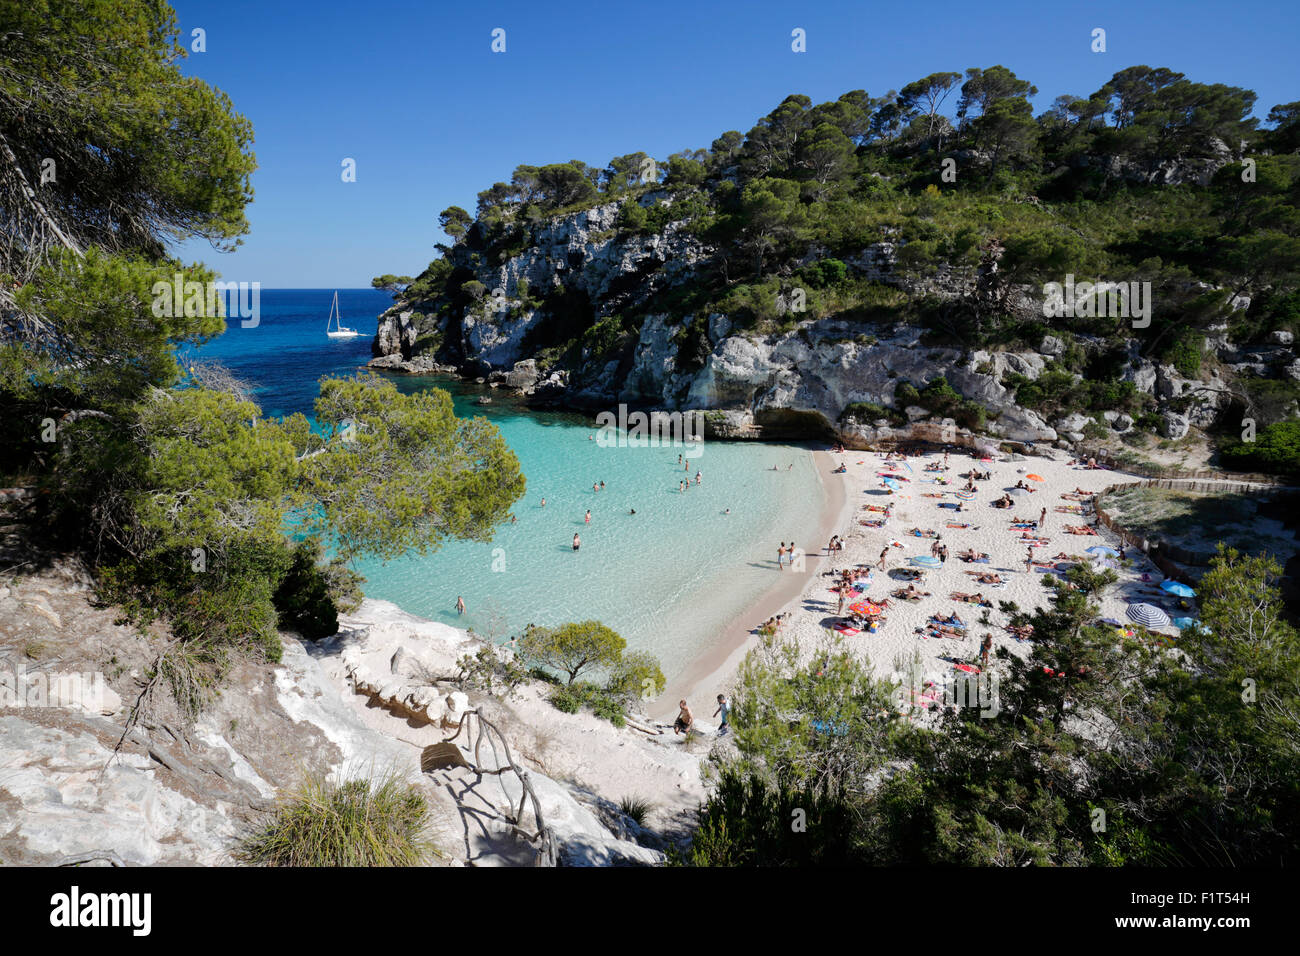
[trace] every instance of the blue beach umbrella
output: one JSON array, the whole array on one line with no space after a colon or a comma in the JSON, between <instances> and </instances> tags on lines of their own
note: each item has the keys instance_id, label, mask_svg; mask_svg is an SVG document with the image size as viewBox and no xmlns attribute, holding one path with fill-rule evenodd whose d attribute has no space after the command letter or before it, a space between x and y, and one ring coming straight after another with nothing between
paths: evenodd
<instances>
[{"instance_id":1,"label":"blue beach umbrella","mask_svg":"<svg viewBox=\"0 0 1300 956\"><path fill-rule=\"evenodd\" d=\"M1126 613L1129 619L1145 627L1156 628L1170 626L1172 622L1170 618L1161 608L1145 603L1135 603L1128 605Z\"/></svg>"},{"instance_id":2,"label":"blue beach umbrella","mask_svg":"<svg viewBox=\"0 0 1300 956\"><path fill-rule=\"evenodd\" d=\"M1100 555L1104 555L1108 557L1118 557L1118 552L1108 547L1098 545L1086 549L1088 554Z\"/></svg>"},{"instance_id":3,"label":"blue beach umbrella","mask_svg":"<svg viewBox=\"0 0 1300 956\"><path fill-rule=\"evenodd\" d=\"M940 568L942 563L939 558L931 556L915 556L908 559L909 563L913 566L932 569Z\"/></svg>"},{"instance_id":4,"label":"blue beach umbrella","mask_svg":"<svg viewBox=\"0 0 1300 956\"><path fill-rule=\"evenodd\" d=\"M1166 580L1160 585L1161 589L1167 592L1184 598L1195 596L1195 590L1188 586L1179 582L1171 580Z\"/></svg>"}]
</instances>

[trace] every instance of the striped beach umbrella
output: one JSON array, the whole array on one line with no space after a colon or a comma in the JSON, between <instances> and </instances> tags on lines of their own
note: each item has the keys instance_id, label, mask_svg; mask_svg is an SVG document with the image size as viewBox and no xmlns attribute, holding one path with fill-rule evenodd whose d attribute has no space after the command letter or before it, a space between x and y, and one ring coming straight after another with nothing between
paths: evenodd
<instances>
[{"instance_id":1,"label":"striped beach umbrella","mask_svg":"<svg viewBox=\"0 0 1300 956\"><path fill-rule=\"evenodd\" d=\"M940 568L942 563L939 558L931 556L913 556L908 559L910 565L917 567L935 569Z\"/></svg>"},{"instance_id":2,"label":"striped beach umbrella","mask_svg":"<svg viewBox=\"0 0 1300 956\"><path fill-rule=\"evenodd\" d=\"M1143 626L1151 628L1167 627L1173 623L1170 618L1161 608L1145 603L1135 603L1128 605L1126 614L1129 619Z\"/></svg>"}]
</instances>

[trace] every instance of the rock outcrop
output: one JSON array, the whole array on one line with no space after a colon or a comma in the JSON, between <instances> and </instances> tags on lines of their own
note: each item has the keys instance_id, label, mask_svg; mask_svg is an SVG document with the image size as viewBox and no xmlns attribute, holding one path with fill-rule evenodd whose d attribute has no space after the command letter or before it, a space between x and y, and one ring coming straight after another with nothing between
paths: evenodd
<instances>
[{"instance_id":1,"label":"rock outcrop","mask_svg":"<svg viewBox=\"0 0 1300 956\"><path fill-rule=\"evenodd\" d=\"M421 748L444 739L471 708L489 710L527 773L564 865L652 865L661 861L663 837L646 833L635 843L616 803L628 792L655 796L663 832L680 832L703 794L698 767L702 754L651 742L588 715L563 715L529 687L507 702L446 684L459 656L480 646L461 631L415 618L384 602L368 602L336 638L314 644L283 634L284 654L279 666L237 664L220 695L192 722L167 697L131 727L129 706L139 695L144 673L165 636L115 624L112 609L91 606L84 581L48 573L15 578L0 598L0 863L49 865L71 857L111 860L128 865L231 865L238 838L312 769L341 780L391 770L422 790L430 807L431 834L445 864L531 865L536 855L510 822L521 797L521 784L457 769L420 773ZM110 686L104 695L53 704L35 691L66 671L100 673ZM469 762L479 759L463 734L459 741Z\"/></svg>"}]
</instances>

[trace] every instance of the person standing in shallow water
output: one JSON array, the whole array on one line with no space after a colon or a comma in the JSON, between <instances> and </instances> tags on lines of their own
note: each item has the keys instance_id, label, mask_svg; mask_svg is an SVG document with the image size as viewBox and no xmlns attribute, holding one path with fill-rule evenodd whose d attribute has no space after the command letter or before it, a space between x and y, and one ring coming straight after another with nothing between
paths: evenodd
<instances>
[{"instance_id":1,"label":"person standing in shallow water","mask_svg":"<svg viewBox=\"0 0 1300 956\"><path fill-rule=\"evenodd\" d=\"M573 537L572 548L576 553L580 549L581 543L579 534L575 533Z\"/></svg>"},{"instance_id":2,"label":"person standing in shallow water","mask_svg":"<svg viewBox=\"0 0 1300 956\"><path fill-rule=\"evenodd\" d=\"M778 569L783 571L783 561L786 551L785 544L783 540L778 547Z\"/></svg>"},{"instance_id":3,"label":"person standing in shallow water","mask_svg":"<svg viewBox=\"0 0 1300 956\"><path fill-rule=\"evenodd\" d=\"M591 520L591 514L590 510L587 510L585 516L585 524L589 524Z\"/></svg>"},{"instance_id":4,"label":"person standing in shallow water","mask_svg":"<svg viewBox=\"0 0 1300 956\"><path fill-rule=\"evenodd\" d=\"M457 615L463 615L466 611L466 606L462 596L458 596L456 604Z\"/></svg>"}]
</instances>

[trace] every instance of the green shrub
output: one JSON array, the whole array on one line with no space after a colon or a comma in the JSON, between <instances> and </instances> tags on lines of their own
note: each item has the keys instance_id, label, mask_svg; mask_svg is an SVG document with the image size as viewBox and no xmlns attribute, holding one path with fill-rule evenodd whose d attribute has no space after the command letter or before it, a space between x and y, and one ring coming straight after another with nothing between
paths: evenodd
<instances>
[{"instance_id":1,"label":"green shrub","mask_svg":"<svg viewBox=\"0 0 1300 956\"><path fill-rule=\"evenodd\" d=\"M571 686L562 686L553 691L548 699L554 707L562 712L572 714L577 713L581 708L582 702L579 696Z\"/></svg>"},{"instance_id":2,"label":"green shrub","mask_svg":"<svg viewBox=\"0 0 1300 956\"><path fill-rule=\"evenodd\" d=\"M420 866L437 852L428 834L429 813L425 798L416 787L390 774L374 780L354 779L337 784L329 782L323 774L313 773L295 790L283 796L268 819L241 840L235 856L243 863L261 866L313 867L332 866Z\"/></svg>"},{"instance_id":3,"label":"green shrub","mask_svg":"<svg viewBox=\"0 0 1300 956\"><path fill-rule=\"evenodd\" d=\"M625 796L619 803L620 812L629 818L640 827L644 827L647 818L654 808L653 803L647 799L635 796Z\"/></svg>"},{"instance_id":4,"label":"green shrub","mask_svg":"<svg viewBox=\"0 0 1300 956\"><path fill-rule=\"evenodd\" d=\"M1254 442L1234 441L1221 448L1221 456L1225 465L1234 469L1293 475L1300 474L1300 421L1290 420L1268 425L1258 431Z\"/></svg>"}]
</instances>

